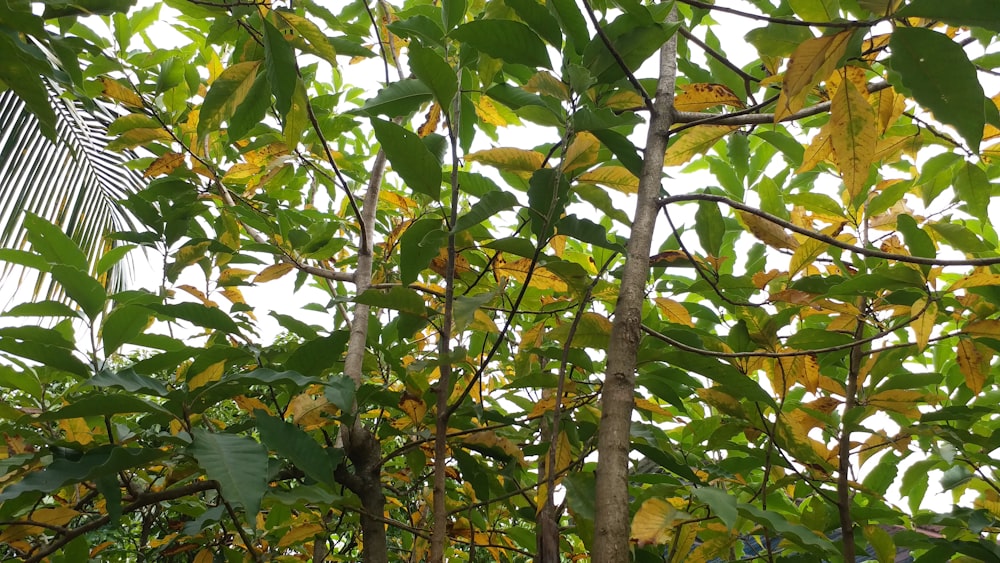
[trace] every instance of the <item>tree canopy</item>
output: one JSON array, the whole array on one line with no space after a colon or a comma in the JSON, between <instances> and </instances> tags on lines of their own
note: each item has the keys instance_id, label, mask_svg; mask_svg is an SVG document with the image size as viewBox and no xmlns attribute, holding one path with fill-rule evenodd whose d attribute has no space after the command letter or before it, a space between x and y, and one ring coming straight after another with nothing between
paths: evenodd
<instances>
[{"instance_id":1,"label":"tree canopy","mask_svg":"<svg viewBox=\"0 0 1000 563\"><path fill-rule=\"evenodd\" d=\"M0 219L5 293L26 282L35 298L4 306L0 327L0 559L24 561L597 561L892 561L905 553L924 561L1000 561L1000 416L995 356L1000 347L1000 243L990 215L1000 163L1000 5L993 0L755 0L745 2L602 0L289 0L174 0L136 5L133 0L18 0L0 3Z\"/></svg>"}]
</instances>

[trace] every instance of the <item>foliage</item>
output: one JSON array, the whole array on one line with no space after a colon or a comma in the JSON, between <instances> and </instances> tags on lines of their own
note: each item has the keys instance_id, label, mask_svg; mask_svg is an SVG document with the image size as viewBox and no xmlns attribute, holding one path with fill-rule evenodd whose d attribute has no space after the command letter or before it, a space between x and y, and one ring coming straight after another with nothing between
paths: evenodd
<instances>
[{"instance_id":1,"label":"foliage","mask_svg":"<svg viewBox=\"0 0 1000 563\"><path fill-rule=\"evenodd\" d=\"M431 0L336 4L168 0L141 8L120 0L0 4L1 82L24 100L41 131L59 140L47 83L84 109L113 102L121 113L108 127L111 151L138 151L128 165L149 182L119 202L141 228L122 223L110 239L127 244L97 257L38 213L11 218L31 247L0 250L4 260L50 276L66 298L11 305L0 329L0 434L0 556L7 560L541 561L850 560L863 553L891 562L899 549L932 561L1000 558L996 352L1000 347L1000 258L990 217L1000 124L994 80L1000 13L991 1L806 0L754 1L755 13L699 1ZM140 247L163 266L152 289L113 287L102 274ZM950 509L925 502L937 479L955 501ZM719 37L746 33L738 53ZM73 208L67 216L86 223L86 210ZM20 150L8 142L1 163Z\"/></svg>"}]
</instances>

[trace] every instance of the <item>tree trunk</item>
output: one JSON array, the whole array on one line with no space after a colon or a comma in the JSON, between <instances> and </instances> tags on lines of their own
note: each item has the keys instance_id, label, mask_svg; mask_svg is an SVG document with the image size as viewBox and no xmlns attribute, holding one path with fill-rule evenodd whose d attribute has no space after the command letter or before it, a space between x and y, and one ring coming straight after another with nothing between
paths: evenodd
<instances>
[{"instance_id":1,"label":"tree trunk","mask_svg":"<svg viewBox=\"0 0 1000 563\"><path fill-rule=\"evenodd\" d=\"M671 125L676 74L676 37L672 37L660 50L660 72L653 109L649 125L635 212L609 344L606 375L602 391L601 404L602 413L598 439L598 462L596 474L596 504L595 537L591 559L596 563L623 563L629 560L630 518L628 488L628 456L630 449L630 429L634 390L636 357L641 334L641 317L649 271L649 258L653 232L658 211L657 199L660 195L662 171L669 130ZM676 16L673 11L669 21L674 21Z\"/></svg>"}]
</instances>

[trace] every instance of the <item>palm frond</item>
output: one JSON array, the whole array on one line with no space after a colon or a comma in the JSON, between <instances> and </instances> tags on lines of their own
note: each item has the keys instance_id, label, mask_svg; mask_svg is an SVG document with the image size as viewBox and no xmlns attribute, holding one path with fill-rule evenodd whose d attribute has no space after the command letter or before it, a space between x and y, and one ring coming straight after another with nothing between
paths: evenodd
<instances>
[{"instance_id":1,"label":"palm frond","mask_svg":"<svg viewBox=\"0 0 1000 563\"><path fill-rule=\"evenodd\" d=\"M56 142L43 135L39 122L27 108L23 100L11 91L0 92L0 247L22 249L28 244L22 222L26 212L34 213L60 227L80 246L93 264L114 244L108 237L111 232L134 229L136 221L118 202L146 185L141 174L124 166L130 156L105 150L111 139L106 133L108 124L116 117L112 110L99 104L86 108L60 96L55 88L50 86L50 101L57 115ZM35 283L34 293L52 294L53 288L45 276L31 276L7 263L0 271L0 282L17 276L19 289L30 279ZM106 284L113 290L122 287L128 275L126 267L114 269Z\"/></svg>"}]
</instances>

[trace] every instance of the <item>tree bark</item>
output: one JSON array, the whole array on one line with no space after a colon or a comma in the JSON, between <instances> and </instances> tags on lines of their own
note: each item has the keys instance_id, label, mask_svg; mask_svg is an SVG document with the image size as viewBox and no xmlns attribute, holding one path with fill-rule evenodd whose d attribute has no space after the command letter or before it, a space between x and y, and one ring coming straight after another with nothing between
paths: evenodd
<instances>
[{"instance_id":1,"label":"tree bark","mask_svg":"<svg viewBox=\"0 0 1000 563\"><path fill-rule=\"evenodd\" d=\"M649 271L649 258L655 221L658 213L657 200L660 194L662 171L669 130L673 122L673 103L677 68L676 59L676 35L664 44L660 51L660 73L647 135L642 174L639 185L636 206L609 344L606 374L601 397L602 412L598 440L598 462L596 474L596 505L595 536L591 559L596 563L624 563L630 559L630 518L628 488L628 456L630 449L630 428L634 394L636 357L641 336L641 317ZM676 13L672 11L669 21L676 21Z\"/></svg>"}]
</instances>

